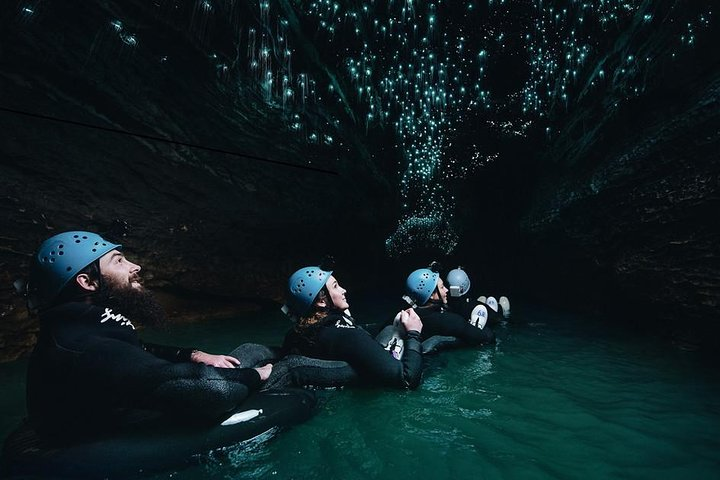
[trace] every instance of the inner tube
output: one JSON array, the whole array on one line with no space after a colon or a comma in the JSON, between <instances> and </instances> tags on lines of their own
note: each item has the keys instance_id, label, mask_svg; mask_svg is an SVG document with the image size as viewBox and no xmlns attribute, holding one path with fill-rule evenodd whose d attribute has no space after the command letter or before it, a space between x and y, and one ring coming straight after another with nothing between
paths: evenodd
<instances>
[{"instance_id":1,"label":"inner tube","mask_svg":"<svg viewBox=\"0 0 720 480\"><path fill-rule=\"evenodd\" d=\"M253 439L268 432L273 434L283 428L306 420L312 415L316 402L315 393L302 389L263 390L253 394L234 411L214 426L183 425L166 421L160 426L129 431L119 434L58 447L45 444L26 421L7 437L0 460L0 473L1 477L72 479L99 478L104 479L125 478L180 468L197 461L198 457L217 449Z\"/></svg>"},{"instance_id":2,"label":"inner tube","mask_svg":"<svg viewBox=\"0 0 720 480\"><path fill-rule=\"evenodd\" d=\"M424 355L437 353L441 351L459 347L464 345L464 343L456 337L450 336L434 335L422 342L422 352Z\"/></svg>"},{"instance_id":3,"label":"inner tube","mask_svg":"<svg viewBox=\"0 0 720 480\"><path fill-rule=\"evenodd\" d=\"M401 324L395 323L384 327L376 337L376 340L397 359L400 360L404 351L403 345L403 341L406 335L404 327ZM433 354L444 350L458 347L464 345L457 337L449 336L434 335L422 342L421 346L423 354Z\"/></svg>"},{"instance_id":4,"label":"inner tube","mask_svg":"<svg viewBox=\"0 0 720 480\"><path fill-rule=\"evenodd\" d=\"M325 360L293 354L282 356L282 349L278 347L272 347L260 344L248 343L240 345L229 354L241 361L238 367L251 368L259 367L269 363L273 364L272 372L263 385L262 390L292 387L299 387L316 389L331 388L337 388L358 383L359 377L352 367L346 362L337 360Z\"/></svg>"},{"instance_id":5,"label":"inner tube","mask_svg":"<svg viewBox=\"0 0 720 480\"><path fill-rule=\"evenodd\" d=\"M359 383L359 377L355 371L347 362L338 360L324 360L298 355L289 355L274 363L272 372L265 384L265 388L294 387L304 387L317 389L328 388L336 388Z\"/></svg>"}]
</instances>

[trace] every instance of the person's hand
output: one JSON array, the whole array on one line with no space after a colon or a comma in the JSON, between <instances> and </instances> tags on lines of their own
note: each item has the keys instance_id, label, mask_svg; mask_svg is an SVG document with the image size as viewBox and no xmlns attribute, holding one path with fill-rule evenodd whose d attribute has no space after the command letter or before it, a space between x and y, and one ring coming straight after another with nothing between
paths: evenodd
<instances>
[{"instance_id":1,"label":"person's hand","mask_svg":"<svg viewBox=\"0 0 720 480\"><path fill-rule=\"evenodd\" d=\"M267 380L271 373L273 365L271 364L266 364L265 366L256 368L255 369L259 374L262 381L263 381Z\"/></svg>"},{"instance_id":2,"label":"person's hand","mask_svg":"<svg viewBox=\"0 0 720 480\"><path fill-rule=\"evenodd\" d=\"M400 320L403 325L407 331L413 330L421 333L423 327L423 323L413 308L409 308L402 311Z\"/></svg>"},{"instance_id":3,"label":"person's hand","mask_svg":"<svg viewBox=\"0 0 720 480\"><path fill-rule=\"evenodd\" d=\"M225 355L216 355L196 350L191 355L191 361L198 363L202 363L211 366L221 368L234 368L241 364L239 360L231 356Z\"/></svg>"}]
</instances>

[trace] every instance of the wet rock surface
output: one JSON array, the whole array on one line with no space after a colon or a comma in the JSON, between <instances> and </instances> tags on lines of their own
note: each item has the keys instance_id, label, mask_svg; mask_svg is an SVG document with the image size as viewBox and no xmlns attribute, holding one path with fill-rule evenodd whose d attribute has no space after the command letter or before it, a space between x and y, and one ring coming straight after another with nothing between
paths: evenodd
<instances>
[{"instance_id":1,"label":"wet rock surface","mask_svg":"<svg viewBox=\"0 0 720 480\"><path fill-rule=\"evenodd\" d=\"M522 218L521 231L528 246L524 260L529 263L537 262L536 275L528 271L534 290L548 296L559 296L567 303L572 299L589 300L592 305L607 305L615 315L631 315L637 322L682 339L697 343L717 343L720 296L720 225L716 220L720 205L720 75L716 53L706 52L715 67L706 69L693 62L677 64L673 76L658 77L647 97L628 102L612 115L605 115L603 124L578 140L582 117L592 116L593 112L582 112L572 119L554 146L544 154L552 171L538 182L528 213ZM589 105L597 110L601 105Z\"/></svg>"}]
</instances>

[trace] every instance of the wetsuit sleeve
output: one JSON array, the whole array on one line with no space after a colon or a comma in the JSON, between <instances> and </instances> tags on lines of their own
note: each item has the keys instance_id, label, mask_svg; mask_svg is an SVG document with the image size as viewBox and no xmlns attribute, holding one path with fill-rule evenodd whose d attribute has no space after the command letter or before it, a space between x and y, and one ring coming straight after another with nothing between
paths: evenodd
<instances>
[{"instance_id":1,"label":"wetsuit sleeve","mask_svg":"<svg viewBox=\"0 0 720 480\"><path fill-rule=\"evenodd\" d=\"M190 362L192 353L196 349L192 348L189 348L170 346L143 342L143 349L148 352L157 357L172 362Z\"/></svg>"},{"instance_id":2,"label":"wetsuit sleeve","mask_svg":"<svg viewBox=\"0 0 720 480\"><path fill-rule=\"evenodd\" d=\"M255 369L216 368L196 363L173 363L155 356L136 346L106 338L100 338L82 354L81 362L85 367L88 382L92 382L99 389L105 389L108 397L118 406L175 412L184 415L187 419L206 420L215 419L232 410L246 398L252 390L259 389L261 382L259 374Z\"/></svg>"},{"instance_id":3,"label":"wetsuit sleeve","mask_svg":"<svg viewBox=\"0 0 720 480\"><path fill-rule=\"evenodd\" d=\"M323 329L317 338L330 358L347 361L364 381L399 388L415 388L420 384L422 369L422 358L419 333L414 331L408 332L405 351L401 361L397 360L366 332L357 328L337 328L329 327Z\"/></svg>"},{"instance_id":4,"label":"wetsuit sleeve","mask_svg":"<svg viewBox=\"0 0 720 480\"><path fill-rule=\"evenodd\" d=\"M495 333L488 327L481 329L474 326L458 314L450 312L433 312L425 314L418 312L424 325L423 332L423 338L429 338L435 335L448 336L452 336L457 338L466 344L477 345L495 343Z\"/></svg>"}]
</instances>

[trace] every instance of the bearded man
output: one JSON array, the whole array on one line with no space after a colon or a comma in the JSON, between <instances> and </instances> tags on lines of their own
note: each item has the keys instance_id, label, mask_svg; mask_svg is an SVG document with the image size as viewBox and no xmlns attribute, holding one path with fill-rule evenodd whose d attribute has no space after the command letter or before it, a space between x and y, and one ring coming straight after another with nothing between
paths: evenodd
<instances>
[{"instance_id":1,"label":"bearded man","mask_svg":"<svg viewBox=\"0 0 720 480\"><path fill-rule=\"evenodd\" d=\"M27 406L30 423L43 439L51 443L65 443L70 439L114 431L169 415L183 422L213 422L234 409L270 375L272 365L255 368L234 368L241 363L234 356L209 354L193 348L182 348L142 343L135 329L135 323L158 324L164 317L164 311L150 292L143 287L140 275L141 267L123 256L121 245L112 243L92 232L72 231L55 235L44 242L34 257L28 290L29 302L39 311L40 335L28 366L27 385Z\"/></svg>"}]
</instances>

